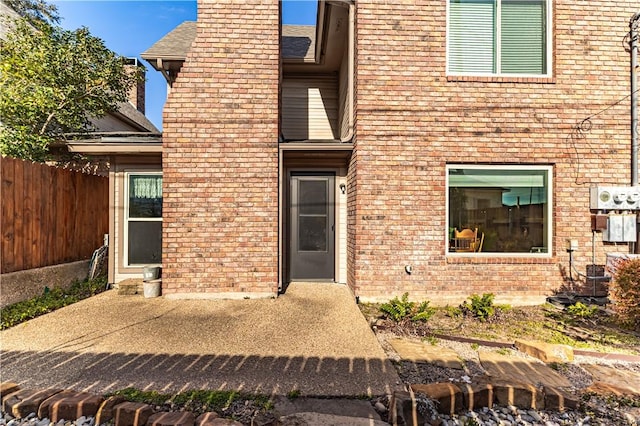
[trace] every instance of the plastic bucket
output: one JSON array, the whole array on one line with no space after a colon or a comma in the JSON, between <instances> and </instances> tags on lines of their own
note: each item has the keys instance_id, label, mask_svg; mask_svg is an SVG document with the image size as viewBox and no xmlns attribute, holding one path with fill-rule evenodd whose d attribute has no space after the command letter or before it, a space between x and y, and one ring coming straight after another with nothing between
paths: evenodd
<instances>
[{"instance_id":1,"label":"plastic bucket","mask_svg":"<svg viewBox=\"0 0 640 426\"><path fill-rule=\"evenodd\" d=\"M160 267L145 267L143 270L143 281L151 281L160 278Z\"/></svg>"},{"instance_id":2,"label":"plastic bucket","mask_svg":"<svg viewBox=\"0 0 640 426\"><path fill-rule=\"evenodd\" d=\"M159 280L147 281L143 282L143 293L145 298L152 298L160 296L161 292L161 287L162 279L157 279Z\"/></svg>"}]
</instances>

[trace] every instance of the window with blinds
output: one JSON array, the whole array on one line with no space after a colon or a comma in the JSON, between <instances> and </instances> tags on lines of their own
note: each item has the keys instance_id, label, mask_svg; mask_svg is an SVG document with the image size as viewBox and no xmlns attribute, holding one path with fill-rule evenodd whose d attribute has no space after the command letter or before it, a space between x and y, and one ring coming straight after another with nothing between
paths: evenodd
<instances>
[{"instance_id":1,"label":"window with blinds","mask_svg":"<svg viewBox=\"0 0 640 426\"><path fill-rule=\"evenodd\" d=\"M449 0L448 17L448 72L455 74L494 75L545 75L549 74L548 57L549 44L548 23L549 0Z\"/></svg>"}]
</instances>

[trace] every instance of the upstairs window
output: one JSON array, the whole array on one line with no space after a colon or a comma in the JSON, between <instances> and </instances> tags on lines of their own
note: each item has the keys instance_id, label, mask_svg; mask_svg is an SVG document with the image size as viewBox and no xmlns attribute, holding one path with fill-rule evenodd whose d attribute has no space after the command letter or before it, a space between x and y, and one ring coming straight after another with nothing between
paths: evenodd
<instances>
[{"instance_id":1,"label":"upstairs window","mask_svg":"<svg viewBox=\"0 0 640 426\"><path fill-rule=\"evenodd\" d=\"M546 76L550 74L550 20L551 0L448 0L448 73L456 75L507 75Z\"/></svg>"}]
</instances>

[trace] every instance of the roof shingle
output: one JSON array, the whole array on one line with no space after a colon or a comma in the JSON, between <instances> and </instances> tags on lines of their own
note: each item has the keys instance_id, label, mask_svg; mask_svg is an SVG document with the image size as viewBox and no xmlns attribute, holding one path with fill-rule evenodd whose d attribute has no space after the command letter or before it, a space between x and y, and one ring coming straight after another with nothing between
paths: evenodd
<instances>
[{"instance_id":1,"label":"roof shingle","mask_svg":"<svg viewBox=\"0 0 640 426\"><path fill-rule=\"evenodd\" d=\"M185 21L141 54L142 58L149 60L161 59L166 60L184 60L197 34L197 23L194 21ZM290 59L296 59L313 60L315 48L315 26L289 25L282 26L282 52L283 58Z\"/></svg>"}]
</instances>

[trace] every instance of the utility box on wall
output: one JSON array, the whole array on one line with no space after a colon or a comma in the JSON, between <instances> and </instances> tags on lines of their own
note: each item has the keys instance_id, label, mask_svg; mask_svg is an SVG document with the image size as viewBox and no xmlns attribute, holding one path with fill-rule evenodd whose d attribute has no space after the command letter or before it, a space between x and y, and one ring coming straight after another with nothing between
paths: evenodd
<instances>
[{"instance_id":1,"label":"utility box on wall","mask_svg":"<svg viewBox=\"0 0 640 426\"><path fill-rule=\"evenodd\" d=\"M635 242L637 239L636 224L637 220L635 214L612 214L608 216L607 227L602 233L604 242Z\"/></svg>"},{"instance_id":2,"label":"utility box on wall","mask_svg":"<svg viewBox=\"0 0 640 426\"><path fill-rule=\"evenodd\" d=\"M640 187L626 187L622 186L610 187L599 186L590 188L590 208L593 210L640 210Z\"/></svg>"}]
</instances>

